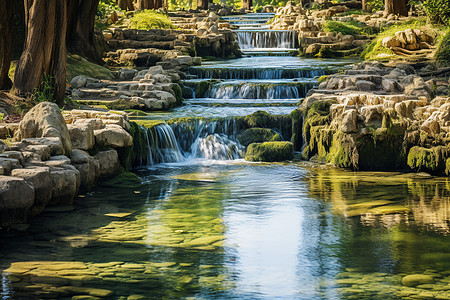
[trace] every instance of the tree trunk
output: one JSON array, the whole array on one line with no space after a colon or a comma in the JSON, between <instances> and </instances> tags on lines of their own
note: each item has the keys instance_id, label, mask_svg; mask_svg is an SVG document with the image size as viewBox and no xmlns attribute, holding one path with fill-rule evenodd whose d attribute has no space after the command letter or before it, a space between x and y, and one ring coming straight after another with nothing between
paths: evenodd
<instances>
[{"instance_id":1,"label":"tree trunk","mask_svg":"<svg viewBox=\"0 0 450 300\"><path fill-rule=\"evenodd\" d=\"M362 11L366 11L367 9L367 7L366 0L362 0L362 4L361 2L362 6Z\"/></svg>"},{"instance_id":2,"label":"tree trunk","mask_svg":"<svg viewBox=\"0 0 450 300\"><path fill-rule=\"evenodd\" d=\"M12 82L8 76L9 71L11 62L13 41L13 29L12 31L13 23L13 0L2 0L0 3L0 90L9 90L12 86Z\"/></svg>"},{"instance_id":3,"label":"tree trunk","mask_svg":"<svg viewBox=\"0 0 450 300\"><path fill-rule=\"evenodd\" d=\"M24 50L20 58L16 71L12 90L14 94L28 96L40 86L45 74L51 76L54 90L54 98L58 104L62 104L65 96L66 76L66 54L67 5L66 0L24 0L25 6L25 17L27 30Z\"/></svg>"},{"instance_id":4,"label":"tree trunk","mask_svg":"<svg viewBox=\"0 0 450 300\"><path fill-rule=\"evenodd\" d=\"M385 0L385 6L384 15L386 16L390 14L398 15L403 16L408 16L408 1L406 0Z\"/></svg>"},{"instance_id":5,"label":"tree trunk","mask_svg":"<svg viewBox=\"0 0 450 300\"><path fill-rule=\"evenodd\" d=\"M99 0L68 0L68 16L67 39L67 46L69 50L96 62L102 62L101 54L97 53L94 41L94 32L95 16L99 2Z\"/></svg>"},{"instance_id":6,"label":"tree trunk","mask_svg":"<svg viewBox=\"0 0 450 300\"><path fill-rule=\"evenodd\" d=\"M197 0L197 9L200 9L207 10L208 8L209 1L207 0Z\"/></svg>"},{"instance_id":7,"label":"tree trunk","mask_svg":"<svg viewBox=\"0 0 450 300\"><path fill-rule=\"evenodd\" d=\"M134 8L132 0L118 0L118 6L123 10L127 10L131 11L135 9Z\"/></svg>"},{"instance_id":8,"label":"tree trunk","mask_svg":"<svg viewBox=\"0 0 450 300\"><path fill-rule=\"evenodd\" d=\"M253 5L252 0L242 0L242 7L246 10L251 10L251 8Z\"/></svg>"},{"instance_id":9,"label":"tree trunk","mask_svg":"<svg viewBox=\"0 0 450 300\"><path fill-rule=\"evenodd\" d=\"M137 10L154 9L154 0L137 0Z\"/></svg>"}]
</instances>

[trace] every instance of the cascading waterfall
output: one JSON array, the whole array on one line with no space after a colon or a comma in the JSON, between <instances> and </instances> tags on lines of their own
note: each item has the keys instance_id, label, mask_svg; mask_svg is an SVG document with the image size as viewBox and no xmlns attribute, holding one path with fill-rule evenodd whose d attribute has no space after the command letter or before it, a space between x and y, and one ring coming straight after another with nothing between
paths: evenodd
<instances>
[{"instance_id":1,"label":"cascading waterfall","mask_svg":"<svg viewBox=\"0 0 450 300\"><path fill-rule=\"evenodd\" d=\"M271 68L219 68L197 67L189 68L189 73L200 79L229 79L233 80L258 79L283 79L306 78L312 78L325 75L328 75L336 71L323 68L312 69L311 67L302 69L293 69Z\"/></svg>"},{"instance_id":2,"label":"cascading waterfall","mask_svg":"<svg viewBox=\"0 0 450 300\"><path fill-rule=\"evenodd\" d=\"M231 160L241 158L243 154L244 147L237 142L230 140L226 135L222 134L211 134L204 138L198 138L195 142L191 147L193 157L203 157L207 159L220 160Z\"/></svg>"},{"instance_id":3,"label":"cascading waterfall","mask_svg":"<svg viewBox=\"0 0 450 300\"><path fill-rule=\"evenodd\" d=\"M291 30L247 30L239 31L239 30L234 32L236 32L238 39L238 43L242 51L243 50L254 49L275 48L294 49L298 48L297 35L295 31Z\"/></svg>"},{"instance_id":4,"label":"cascading waterfall","mask_svg":"<svg viewBox=\"0 0 450 300\"><path fill-rule=\"evenodd\" d=\"M206 93L207 97L218 99L297 99L306 96L307 92L314 86L314 82L270 83L257 83L227 82L213 85L211 90Z\"/></svg>"},{"instance_id":5,"label":"cascading waterfall","mask_svg":"<svg viewBox=\"0 0 450 300\"><path fill-rule=\"evenodd\" d=\"M159 163L177 162L185 159L179 148L178 143L176 139L172 129L169 125L165 124L161 124L151 128L148 132L149 136L149 152L152 157L151 160L152 164Z\"/></svg>"}]
</instances>

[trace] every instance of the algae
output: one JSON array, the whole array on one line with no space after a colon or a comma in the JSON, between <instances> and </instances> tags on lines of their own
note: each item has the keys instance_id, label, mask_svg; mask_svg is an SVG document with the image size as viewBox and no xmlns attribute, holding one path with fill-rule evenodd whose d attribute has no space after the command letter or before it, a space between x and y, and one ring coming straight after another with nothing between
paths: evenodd
<instances>
[{"instance_id":1,"label":"algae","mask_svg":"<svg viewBox=\"0 0 450 300\"><path fill-rule=\"evenodd\" d=\"M266 142L262 143L254 143L249 145L246 152L245 159L249 161L272 162L280 161L289 160L293 158L293 144L290 142Z\"/></svg>"},{"instance_id":2,"label":"algae","mask_svg":"<svg viewBox=\"0 0 450 300\"><path fill-rule=\"evenodd\" d=\"M446 146L438 146L430 148L426 148L418 146L414 146L409 150L407 158L407 163L410 168L419 171L426 171L438 174L448 173L448 163L447 161L450 157L450 147Z\"/></svg>"},{"instance_id":3,"label":"algae","mask_svg":"<svg viewBox=\"0 0 450 300\"><path fill-rule=\"evenodd\" d=\"M280 141L282 140L279 134L274 131L274 130L266 128L250 128L239 134L238 137L237 137L239 141L243 146L247 146L251 144L252 143L257 143L273 141Z\"/></svg>"}]
</instances>

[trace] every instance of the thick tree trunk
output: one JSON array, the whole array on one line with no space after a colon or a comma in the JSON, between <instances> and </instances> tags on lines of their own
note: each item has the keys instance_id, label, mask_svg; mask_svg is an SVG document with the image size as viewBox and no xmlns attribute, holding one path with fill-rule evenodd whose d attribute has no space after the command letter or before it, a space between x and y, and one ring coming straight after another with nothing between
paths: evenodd
<instances>
[{"instance_id":1,"label":"thick tree trunk","mask_svg":"<svg viewBox=\"0 0 450 300\"><path fill-rule=\"evenodd\" d=\"M207 10L208 8L209 1L207 0L197 0L197 9L200 9Z\"/></svg>"},{"instance_id":2,"label":"thick tree trunk","mask_svg":"<svg viewBox=\"0 0 450 300\"><path fill-rule=\"evenodd\" d=\"M70 52L74 52L90 59L96 62L102 62L101 54L97 53L94 41L94 32L95 16L99 2L99 0L68 0L68 16L67 39L67 46Z\"/></svg>"},{"instance_id":3,"label":"thick tree trunk","mask_svg":"<svg viewBox=\"0 0 450 300\"><path fill-rule=\"evenodd\" d=\"M242 7L246 10L250 10L253 5L252 0L242 0Z\"/></svg>"},{"instance_id":4,"label":"thick tree trunk","mask_svg":"<svg viewBox=\"0 0 450 300\"><path fill-rule=\"evenodd\" d=\"M367 7L366 0L362 0L362 11L366 11L367 9Z\"/></svg>"},{"instance_id":5,"label":"thick tree trunk","mask_svg":"<svg viewBox=\"0 0 450 300\"><path fill-rule=\"evenodd\" d=\"M408 16L408 1L406 0L385 0L385 6L384 15L386 16L390 14L398 15L403 16Z\"/></svg>"},{"instance_id":6,"label":"thick tree trunk","mask_svg":"<svg viewBox=\"0 0 450 300\"><path fill-rule=\"evenodd\" d=\"M36 89L40 86L45 74L51 76L54 90L54 98L58 104L62 104L64 99L66 82L66 54L67 4L66 0L24 0L25 6L25 16L27 28L26 39L23 52L18 63L16 71L12 90L14 94L28 96Z\"/></svg>"},{"instance_id":7,"label":"thick tree trunk","mask_svg":"<svg viewBox=\"0 0 450 300\"><path fill-rule=\"evenodd\" d=\"M127 10L131 11L135 9L134 8L132 0L118 0L118 1L117 5L123 10Z\"/></svg>"},{"instance_id":8,"label":"thick tree trunk","mask_svg":"<svg viewBox=\"0 0 450 300\"><path fill-rule=\"evenodd\" d=\"M137 10L154 9L154 0L137 0Z\"/></svg>"},{"instance_id":9,"label":"thick tree trunk","mask_svg":"<svg viewBox=\"0 0 450 300\"><path fill-rule=\"evenodd\" d=\"M0 3L0 90L9 90L12 86L12 82L8 76L9 71L11 62L13 42L13 0L2 0Z\"/></svg>"}]
</instances>

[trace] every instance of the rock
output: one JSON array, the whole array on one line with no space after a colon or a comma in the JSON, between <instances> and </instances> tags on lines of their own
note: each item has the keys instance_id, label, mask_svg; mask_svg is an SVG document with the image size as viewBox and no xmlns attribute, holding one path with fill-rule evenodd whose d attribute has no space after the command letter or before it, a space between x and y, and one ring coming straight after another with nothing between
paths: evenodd
<instances>
[{"instance_id":1,"label":"rock","mask_svg":"<svg viewBox=\"0 0 450 300\"><path fill-rule=\"evenodd\" d=\"M17 159L22 166L24 163L24 157L21 151L6 151L0 154L0 158L10 158Z\"/></svg>"},{"instance_id":2,"label":"rock","mask_svg":"<svg viewBox=\"0 0 450 300\"><path fill-rule=\"evenodd\" d=\"M399 90L398 87L398 83L394 80L386 78L383 78L382 81L382 87L384 91L389 92L395 92Z\"/></svg>"},{"instance_id":3,"label":"rock","mask_svg":"<svg viewBox=\"0 0 450 300\"><path fill-rule=\"evenodd\" d=\"M355 84L358 90L363 91L369 91L374 90L376 89L376 85L372 82L367 80L357 80Z\"/></svg>"},{"instance_id":4,"label":"rock","mask_svg":"<svg viewBox=\"0 0 450 300\"><path fill-rule=\"evenodd\" d=\"M422 124L421 129L431 135L439 134L441 129L439 123L435 120L427 120Z\"/></svg>"},{"instance_id":5,"label":"rock","mask_svg":"<svg viewBox=\"0 0 450 300\"><path fill-rule=\"evenodd\" d=\"M63 154L63 148L62 143L60 138L56 137L47 137L43 138L27 138L22 140L19 146L21 148L27 151L32 151L27 149L34 149L34 147L29 147L30 145L37 146L47 146L51 155L55 155L54 156Z\"/></svg>"},{"instance_id":6,"label":"rock","mask_svg":"<svg viewBox=\"0 0 450 300\"><path fill-rule=\"evenodd\" d=\"M340 130L345 133L356 132L357 130L357 113L356 109L352 109L348 110L344 110L341 121Z\"/></svg>"},{"instance_id":7,"label":"rock","mask_svg":"<svg viewBox=\"0 0 450 300\"><path fill-rule=\"evenodd\" d=\"M71 139L72 147L76 149L88 150L92 149L95 144L95 139L93 127L90 123L83 124L71 124L67 125Z\"/></svg>"},{"instance_id":8,"label":"rock","mask_svg":"<svg viewBox=\"0 0 450 300\"><path fill-rule=\"evenodd\" d=\"M259 143L273 141L281 141L281 136L274 131L274 130L266 128L249 128L243 132L237 137L242 146L247 146L253 143Z\"/></svg>"},{"instance_id":9,"label":"rock","mask_svg":"<svg viewBox=\"0 0 450 300\"><path fill-rule=\"evenodd\" d=\"M284 142L279 141L275 142L253 143L248 146L246 154L245 159L249 161L263 161L267 162L282 161L292 159L293 155L293 144L290 142Z\"/></svg>"},{"instance_id":10,"label":"rock","mask_svg":"<svg viewBox=\"0 0 450 300\"><path fill-rule=\"evenodd\" d=\"M21 122L20 121L18 134L19 139L30 138L55 137L59 138L61 140L63 152L64 155L70 155L72 148L70 137L66 124L60 109L56 104L48 102L42 102L34 107L26 114Z\"/></svg>"},{"instance_id":11,"label":"rock","mask_svg":"<svg viewBox=\"0 0 450 300\"><path fill-rule=\"evenodd\" d=\"M94 186L98 179L100 174L99 171L100 168L98 160L91 156L86 152L75 148L72 152L72 156L71 160L72 164L80 173L80 192L84 193L85 192L91 190Z\"/></svg>"},{"instance_id":12,"label":"rock","mask_svg":"<svg viewBox=\"0 0 450 300\"><path fill-rule=\"evenodd\" d=\"M99 170L99 179L103 179L107 178L112 177L118 173L120 169L120 164L117 151L115 150L108 150L106 151L101 151L99 152L94 156L97 161L98 159L100 169Z\"/></svg>"},{"instance_id":13,"label":"rock","mask_svg":"<svg viewBox=\"0 0 450 300\"><path fill-rule=\"evenodd\" d=\"M29 212L30 216L35 216L41 213L46 206L49 202L52 196L52 181L50 176L49 167L32 167L30 168L20 169L16 169L12 171L11 175L15 177L19 177L25 179L28 183L34 187L35 197L34 203Z\"/></svg>"},{"instance_id":14,"label":"rock","mask_svg":"<svg viewBox=\"0 0 450 300\"><path fill-rule=\"evenodd\" d=\"M70 83L71 88L76 89L81 88L86 86L87 82L87 76L81 75L80 75L73 78Z\"/></svg>"},{"instance_id":15,"label":"rock","mask_svg":"<svg viewBox=\"0 0 450 300\"><path fill-rule=\"evenodd\" d=\"M136 75L138 72L137 70L133 69L129 69L121 68L123 69L119 69L118 74L120 80L126 81L133 80L133 79Z\"/></svg>"},{"instance_id":16,"label":"rock","mask_svg":"<svg viewBox=\"0 0 450 300\"><path fill-rule=\"evenodd\" d=\"M394 36L390 36L383 39L382 42L383 47L389 48L393 47L397 47L401 46L401 42L397 40Z\"/></svg>"},{"instance_id":17,"label":"rock","mask_svg":"<svg viewBox=\"0 0 450 300\"><path fill-rule=\"evenodd\" d=\"M78 170L74 167L70 165L63 165L65 166L53 167L50 168L50 174L52 182L52 197L48 205L59 206L68 206L72 205L74 197L77 195L79 189L80 183L80 174Z\"/></svg>"},{"instance_id":18,"label":"rock","mask_svg":"<svg viewBox=\"0 0 450 300\"><path fill-rule=\"evenodd\" d=\"M51 148L47 145L28 145L22 150L24 151L34 153L33 158L37 160L44 161L49 160L51 156Z\"/></svg>"},{"instance_id":19,"label":"rock","mask_svg":"<svg viewBox=\"0 0 450 300\"><path fill-rule=\"evenodd\" d=\"M0 157L0 167L2 167L3 168L5 173L8 174L14 169L21 168L22 168L22 166L19 161L18 159L10 158Z\"/></svg>"},{"instance_id":20,"label":"rock","mask_svg":"<svg viewBox=\"0 0 450 300\"><path fill-rule=\"evenodd\" d=\"M402 278L402 283L404 286L413 287L414 287L421 284L425 284L434 283L434 281L433 277L429 275L419 274L411 274L413 275L408 275Z\"/></svg>"},{"instance_id":21,"label":"rock","mask_svg":"<svg viewBox=\"0 0 450 300\"><path fill-rule=\"evenodd\" d=\"M132 136L127 132L119 125L107 125L106 128L94 131L95 139L97 144L101 146L109 146L117 148L131 146L133 142Z\"/></svg>"},{"instance_id":22,"label":"rock","mask_svg":"<svg viewBox=\"0 0 450 300\"><path fill-rule=\"evenodd\" d=\"M0 176L0 226L3 227L8 226L14 223L26 223L28 212L34 203L35 197L34 188L22 178L6 176Z\"/></svg>"}]
</instances>

